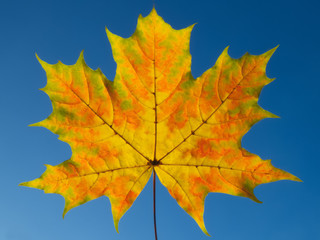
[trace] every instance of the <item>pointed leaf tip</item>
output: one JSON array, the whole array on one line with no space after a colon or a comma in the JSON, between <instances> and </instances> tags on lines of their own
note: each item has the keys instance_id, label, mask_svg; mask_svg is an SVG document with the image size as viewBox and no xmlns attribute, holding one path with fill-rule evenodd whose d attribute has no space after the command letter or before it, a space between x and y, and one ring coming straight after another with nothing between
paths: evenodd
<instances>
[{"instance_id":1,"label":"pointed leaf tip","mask_svg":"<svg viewBox=\"0 0 320 240\"><path fill-rule=\"evenodd\" d=\"M293 175L293 178L291 180L293 181L302 182L304 181L299 178Z\"/></svg>"},{"instance_id":2,"label":"pointed leaf tip","mask_svg":"<svg viewBox=\"0 0 320 240\"><path fill-rule=\"evenodd\" d=\"M117 232L118 234L119 232L119 219L114 219L114 226Z\"/></svg>"},{"instance_id":3,"label":"pointed leaf tip","mask_svg":"<svg viewBox=\"0 0 320 240\"><path fill-rule=\"evenodd\" d=\"M281 117L275 114L271 113L270 112L270 116L267 118L281 118Z\"/></svg>"},{"instance_id":4,"label":"pointed leaf tip","mask_svg":"<svg viewBox=\"0 0 320 240\"><path fill-rule=\"evenodd\" d=\"M79 56L83 58L84 56L84 48L80 53L80 55Z\"/></svg>"},{"instance_id":5,"label":"pointed leaf tip","mask_svg":"<svg viewBox=\"0 0 320 240\"><path fill-rule=\"evenodd\" d=\"M158 15L156 10L155 7L154 5L150 13L151 14L153 14Z\"/></svg>"},{"instance_id":6,"label":"pointed leaf tip","mask_svg":"<svg viewBox=\"0 0 320 240\"><path fill-rule=\"evenodd\" d=\"M63 213L62 214L62 218L64 219L66 214L67 214L68 211L65 206Z\"/></svg>"},{"instance_id":7,"label":"pointed leaf tip","mask_svg":"<svg viewBox=\"0 0 320 240\"><path fill-rule=\"evenodd\" d=\"M44 70L49 66L52 64L49 64L41 59L36 52L35 55L38 61Z\"/></svg>"},{"instance_id":8,"label":"pointed leaf tip","mask_svg":"<svg viewBox=\"0 0 320 240\"><path fill-rule=\"evenodd\" d=\"M269 50L263 54L262 54L268 61L277 49L279 46L278 44L277 46Z\"/></svg>"},{"instance_id":9,"label":"pointed leaf tip","mask_svg":"<svg viewBox=\"0 0 320 240\"><path fill-rule=\"evenodd\" d=\"M211 236L208 232L204 224L202 225L204 226L200 227L204 234L205 233L208 237L212 237Z\"/></svg>"},{"instance_id":10,"label":"pointed leaf tip","mask_svg":"<svg viewBox=\"0 0 320 240\"><path fill-rule=\"evenodd\" d=\"M80 65L85 64L84 55L84 51L83 49L80 53L77 61L76 64L82 64Z\"/></svg>"},{"instance_id":11,"label":"pointed leaf tip","mask_svg":"<svg viewBox=\"0 0 320 240\"><path fill-rule=\"evenodd\" d=\"M116 35L110 31L107 27L106 25L105 29L107 36L108 39L111 45L111 37L114 35Z\"/></svg>"},{"instance_id":12,"label":"pointed leaf tip","mask_svg":"<svg viewBox=\"0 0 320 240\"><path fill-rule=\"evenodd\" d=\"M29 124L28 127L41 127L42 125L41 124L41 120L40 122ZM43 89L39 89L42 91L43 91Z\"/></svg>"}]
</instances>

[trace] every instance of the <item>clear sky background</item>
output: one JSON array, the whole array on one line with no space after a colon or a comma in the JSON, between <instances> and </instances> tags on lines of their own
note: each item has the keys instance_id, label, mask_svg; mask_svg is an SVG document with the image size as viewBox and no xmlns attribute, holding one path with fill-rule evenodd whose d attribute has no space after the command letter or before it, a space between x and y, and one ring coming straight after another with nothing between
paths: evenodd
<instances>
[{"instance_id":1,"label":"clear sky background","mask_svg":"<svg viewBox=\"0 0 320 240\"><path fill-rule=\"evenodd\" d=\"M265 159L271 159L275 166L290 172L302 179L303 183L284 181L258 186L254 193L264 204L258 204L249 199L214 193L208 195L205 208L205 222L212 239L204 235L193 219L182 210L164 187L158 184L157 195L158 240L197 239L232 240L236 239L257 240L291 240L320 239L319 135L320 43L320 1L272 0L265 1L247 0L200 0L196 1L182 0L156 0L156 11L177 30L198 22L191 36L192 74L197 77L214 64L217 58L226 46L230 45L229 54L236 59L245 53L260 54L280 44L267 66L267 76L277 79L263 89L259 102L261 106L282 118L266 119L255 125L243 139L243 147ZM70 147L57 139L56 135L43 128L32 128L26 126L46 118L52 111L50 100L46 94L38 90L46 85L45 73L35 57L35 52L44 60L52 64L60 60L66 64L74 64L83 49L86 63L93 69L100 68L109 79L113 79L116 67L105 32L105 26L118 35L128 37L134 32L139 13L145 16L152 10L152 0L85 1L57 0L17 0L8 1L0 0L0 7L0 104L1 110L0 127L1 131L0 140L0 184L0 240L80 240L95 239L104 240L153 239L152 188L151 180L131 208L120 221L119 235L114 228L109 201L105 196L73 209L62 219L64 200L60 195L46 194L36 189L18 187L19 183L39 177L45 169L44 164L57 165L71 156Z\"/></svg>"}]
</instances>

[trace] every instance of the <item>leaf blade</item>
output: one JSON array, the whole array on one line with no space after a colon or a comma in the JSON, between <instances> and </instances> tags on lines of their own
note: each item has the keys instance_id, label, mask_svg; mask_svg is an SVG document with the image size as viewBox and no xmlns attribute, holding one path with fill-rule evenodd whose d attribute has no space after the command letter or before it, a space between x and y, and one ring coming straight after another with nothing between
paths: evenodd
<instances>
[{"instance_id":1,"label":"leaf blade","mask_svg":"<svg viewBox=\"0 0 320 240\"><path fill-rule=\"evenodd\" d=\"M256 123L265 118L272 118L276 116L258 106L258 98L263 87L272 81L265 74L266 65L276 48L258 56L247 54L238 59L231 58L228 53L228 47L224 50L213 67L207 70L201 77L194 79L191 73L191 56L189 52L190 37L193 26L176 31L160 17L154 8L147 17L139 16L136 32L129 38L123 38L106 30L117 66L115 81L109 81L100 70L92 70L86 64L81 53L76 65L68 66L59 62L53 65L46 63L38 58L47 74L48 83L43 90L48 94L53 106L53 112L47 119L32 125L45 127L59 135L59 139L70 144L72 151L72 158L56 166L47 165L47 169L40 178L20 185L42 189L48 193L57 193L62 195L66 202L64 214L73 208L93 199L103 196L109 197L115 226L118 232L118 223L122 216L131 206L146 184L153 170L178 204L195 220L204 233L208 235L203 218L205 197L211 192L217 192L246 197L260 203L253 193L254 188L260 184L286 179L297 181L301 180L291 174L272 166L269 160L264 160L242 148L241 140L245 133Z\"/></svg>"}]
</instances>

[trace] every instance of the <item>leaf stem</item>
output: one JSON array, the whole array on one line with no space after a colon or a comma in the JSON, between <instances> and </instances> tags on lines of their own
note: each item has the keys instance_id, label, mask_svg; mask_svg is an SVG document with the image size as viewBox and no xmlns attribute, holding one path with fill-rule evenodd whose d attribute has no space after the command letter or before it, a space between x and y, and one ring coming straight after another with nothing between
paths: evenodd
<instances>
[{"instance_id":1,"label":"leaf stem","mask_svg":"<svg viewBox=\"0 0 320 240\"><path fill-rule=\"evenodd\" d=\"M156 219L156 174L153 168L153 210L154 224L155 240L158 240L157 235Z\"/></svg>"}]
</instances>

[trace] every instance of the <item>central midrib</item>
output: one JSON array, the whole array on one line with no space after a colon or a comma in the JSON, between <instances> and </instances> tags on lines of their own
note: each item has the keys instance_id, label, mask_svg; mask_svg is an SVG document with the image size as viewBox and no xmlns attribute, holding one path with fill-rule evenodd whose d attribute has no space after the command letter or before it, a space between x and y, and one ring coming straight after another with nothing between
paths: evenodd
<instances>
[{"instance_id":1,"label":"central midrib","mask_svg":"<svg viewBox=\"0 0 320 240\"><path fill-rule=\"evenodd\" d=\"M155 128L154 149L153 164L156 164L158 160L157 159L157 137L158 127L157 108L157 95L156 93L157 89L157 85L156 66L156 50L155 52L156 46L156 41L155 24L155 20L153 16L153 67L154 85L154 93L153 91L154 99L154 104L155 118L154 122Z\"/></svg>"}]
</instances>

